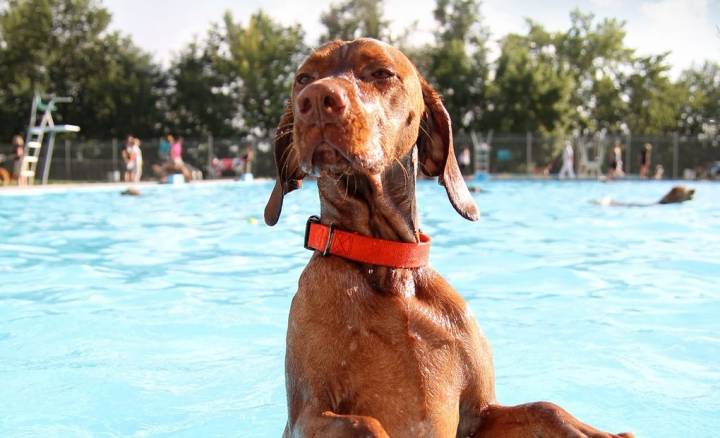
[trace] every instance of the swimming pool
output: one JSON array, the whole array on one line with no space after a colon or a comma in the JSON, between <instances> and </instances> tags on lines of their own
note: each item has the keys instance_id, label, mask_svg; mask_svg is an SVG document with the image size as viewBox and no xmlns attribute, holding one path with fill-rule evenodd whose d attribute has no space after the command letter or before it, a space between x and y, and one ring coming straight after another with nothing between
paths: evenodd
<instances>
[{"instance_id":1,"label":"swimming pool","mask_svg":"<svg viewBox=\"0 0 720 438\"><path fill-rule=\"evenodd\" d=\"M236 183L147 187L140 198L119 196L117 189L0 197L0 436L280 436L286 418L283 362L285 329L290 301L299 275L310 254L301 247L306 217L318 211L317 191L312 183L289 195L278 227L265 227L261 216L271 183ZM475 195L483 215L478 223L465 222L453 211L439 186L428 181L417 185L422 227L434 238L431 262L463 294L494 347L498 398L505 404L551 399L588 423L615 432L631 430L641 437L711 437L720 429L720 184L694 183L697 198L690 203L650 208L603 208L587 202L610 195L629 202L659 199L672 183L510 182L493 181L482 185L488 192Z\"/></svg>"}]
</instances>

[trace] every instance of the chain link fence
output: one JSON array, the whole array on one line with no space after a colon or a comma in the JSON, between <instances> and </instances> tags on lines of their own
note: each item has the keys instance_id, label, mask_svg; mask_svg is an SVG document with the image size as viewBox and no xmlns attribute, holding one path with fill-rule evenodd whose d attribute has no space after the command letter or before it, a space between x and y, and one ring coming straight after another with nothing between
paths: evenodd
<instances>
[{"instance_id":1,"label":"chain link fence","mask_svg":"<svg viewBox=\"0 0 720 438\"><path fill-rule=\"evenodd\" d=\"M471 150L472 163L466 172L485 171L491 174L523 177L532 176L544 177L557 173L562 163L561 151L568 140L575 150L575 169L578 169L581 147L587 148L587 155L599 162L602 173L608 172L615 143L621 147L625 175L637 175L640 168L640 151L647 143L652 145L650 169L653 176L660 165L663 169L662 178L706 178L713 163L720 161L720 138L683 137L678 135L650 136L629 135L596 137L548 137L530 133L518 134L476 134L472 135L458 134L455 138L455 149L457 154L466 147ZM49 172L50 181L119 181L122 177L124 139L110 139L100 140L68 138L57 138ZM186 163L203 172L204 178L232 177L236 175L231 165L222 167L219 162L227 163L242 156L251 145L253 152L251 172L257 177L274 177L275 170L270 139L227 138L217 139L209 137L184 139L183 158ZM143 163L143 180L154 179L152 165L160 162L159 151L160 138L154 139L142 139ZM0 148L0 166L11 172L14 151L9 143L1 143ZM477 160L483 144L487 145L486 162L482 163ZM45 154L43 150L38 168L38 180L44 166Z\"/></svg>"},{"instance_id":2,"label":"chain link fence","mask_svg":"<svg viewBox=\"0 0 720 438\"><path fill-rule=\"evenodd\" d=\"M530 133L520 134L495 134L489 133L484 135L457 135L455 141L456 152L467 146L472 150L472 168L476 171L486 171L491 174L506 174L512 176L526 176L531 175L546 176L556 174L562 166L562 151L567 141L573 146L575 169L579 170L584 148L588 160L599 163L601 173L607 174L614 159L614 149L616 145L620 147L623 170L626 175L638 175L641 167L641 152L646 145L652 145L649 167L651 176L655 175L667 179L692 179L713 177L709 173L713 164L720 162L720 137L709 138L680 136L676 134L657 136L647 136L631 135L583 137L573 136L558 137L542 136ZM479 160L479 152L483 144L488 148L488 164L485 170Z\"/></svg>"}]
</instances>

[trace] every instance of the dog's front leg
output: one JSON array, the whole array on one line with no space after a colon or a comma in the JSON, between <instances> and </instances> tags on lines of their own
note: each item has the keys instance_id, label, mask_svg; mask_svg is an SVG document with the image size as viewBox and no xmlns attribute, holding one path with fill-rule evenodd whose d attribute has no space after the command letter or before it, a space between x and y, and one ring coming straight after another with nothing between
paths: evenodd
<instances>
[{"instance_id":1,"label":"dog's front leg","mask_svg":"<svg viewBox=\"0 0 720 438\"><path fill-rule=\"evenodd\" d=\"M307 410L300 415L295 424L285 429L284 438L319 438L323 437L332 438L343 438L347 437L368 438L389 438L389 436L378 420L370 416L354 415L342 415L327 411L318 414Z\"/></svg>"},{"instance_id":2,"label":"dog's front leg","mask_svg":"<svg viewBox=\"0 0 720 438\"><path fill-rule=\"evenodd\" d=\"M635 435L630 433L612 434L600 431L580 421L558 406L547 402L537 402L514 406L489 405L479 412L479 426L470 436L474 438L521 438L534 436L550 438L579 438L583 437L594 438L631 438Z\"/></svg>"}]
</instances>

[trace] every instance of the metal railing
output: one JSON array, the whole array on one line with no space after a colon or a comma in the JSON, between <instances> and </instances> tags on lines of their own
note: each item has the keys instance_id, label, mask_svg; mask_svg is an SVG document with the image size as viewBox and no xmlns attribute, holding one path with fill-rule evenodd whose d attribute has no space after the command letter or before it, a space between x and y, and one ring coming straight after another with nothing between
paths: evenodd
<instances>
[{"instance_id":1,"label":"metal railing","mask_svg":"<svg viewBox=\"0 0 720 438\"><path fill-rule=\"evenodd\" d=\"M610 161L609 154L615 142L619 142L624 158L623 171L633 176L639 172L641 148L647 143L652 144L651 173L660 165L664 170L663 178L676 178L700 176L710 163L720 160L720 138L701 138L676 135L654 136L629 135L586 138L542 136L530 133L497 133L491 136L479 136L489 140L489 169L491 174L536 175L551 175L557 172L562 164L561 153L564 143L569 140L574 146L576 167L579 159L578 147L581 142L605 144L604 157L596 157L602 160L602 171L607 172ZM121 152L124 144L122 139L80 139L60 138L57 143L53 154L50 172L50 181L101 181L116 180L120 177L123 167ZM259 177L274 177L275 170L270 139L225 138L217 139L210 137L199 139L184 139L183 156L186 163L202 171L206 178L213 174L211 164L214 158L232 158L240 156L246 149L247 145L252 145L253 152L252 173ZM160 139L142 139L143 163L143 179L153 179L152 165L161 161L158 152ZM468 173L477 168L475 151L478 147L477 137L458 133L455 137L455 149L457 154L466 146L471 149L473 162ZM0 166L12 170L12 149L10 144L0 144ZM220 176L231 177L233 172L226 172Z\"/></svg>"}]
</instances>

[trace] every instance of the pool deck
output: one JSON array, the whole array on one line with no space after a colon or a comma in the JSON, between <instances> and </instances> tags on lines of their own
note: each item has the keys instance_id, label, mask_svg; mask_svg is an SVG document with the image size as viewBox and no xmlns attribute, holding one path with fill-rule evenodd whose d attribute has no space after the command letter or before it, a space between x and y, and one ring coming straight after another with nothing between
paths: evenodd
<instances>
[{"instance_id":1,"label":"pool deck","mask_svg":"<svg viewBox=\"0 0 720 438\"><path fill-rule=\"evenodd\" d=\"M129 188L136 188L142 191L143 188L162 186L182 186L246 184L256 182L264 182L269 180L265 178L257 178L252 181L241 181L233 179L219 179L194 181L190 183L178 184L163 184L153 181L145 181L138 183L116 182L82 182L52 183L45 185L40 184L25 186L0 186L0 196L35 195L83 190L92 191L123 191Z\"/></svg>"},{"instance_id":2,"label":"pool deck","mask_svg":"<svg viewBox=\"0 0 720 438\"><path fill-rule=\"evenodd\" d=\"M139 189L160 186L169 186L174 184L162 184L155 181L145 181L138 183L114 182L56 182L45 185L39 184L27 186L0 186L0 196L7 195L11 196L24 195L33 195L51 193L60 193L79 190L98 191L122 191L131 187ZM608 178L580 178L560 180L554 175L501 174L493 174L484 178L466 177L467 183L483 183L489 181L554 181L577 182L609 182ZM271 178L260 177L249 181L242 181L228 178L224 179L200 180L189 183L175 184L175 186L220 185L263 183L271 180ZM667 181L674 181L690 183L696 183L701 181L676 179L650 180L641 179L635 175L627 175L614 181L654 181L658 182Z\"/></svg>"}]
</instances>

